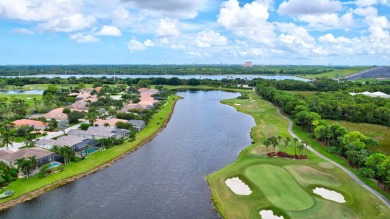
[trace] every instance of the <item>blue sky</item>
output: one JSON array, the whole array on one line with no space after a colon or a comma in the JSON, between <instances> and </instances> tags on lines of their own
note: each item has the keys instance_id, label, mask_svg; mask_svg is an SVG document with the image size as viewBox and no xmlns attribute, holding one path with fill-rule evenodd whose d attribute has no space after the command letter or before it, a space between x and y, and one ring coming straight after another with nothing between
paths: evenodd
<instances>
[{"instance_id":1,"label":"blue sky","mask_svg":"<svg viewBox=\"0 0 390 219\"><path fill-rule=\"evenodd\" d=\"M193 0L13 0L0 0L0 65L15 64L192 64L239 64L249 60L256 64L361 65L390 65L390 0L353 0L347 1L325 0Z\"/></svg>"}]
</instances>

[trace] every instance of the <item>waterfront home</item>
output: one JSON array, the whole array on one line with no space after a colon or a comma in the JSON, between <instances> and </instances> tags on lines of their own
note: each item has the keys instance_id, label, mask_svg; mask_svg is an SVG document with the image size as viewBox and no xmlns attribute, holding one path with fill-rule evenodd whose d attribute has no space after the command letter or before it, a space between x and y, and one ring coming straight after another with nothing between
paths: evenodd
<instances>
[{"instance_id":1,"label":"waterfront home","mask_svg":"<svg viewBox=\"0 0 390 219\"><path fill-rule=\"evenodd\" d=\"M65 147L63 146L71 147L73 151L75 151L77 156L82 157L83 152L85 155L85 151L90 148L95 148L99 147L100 143L98 141L77 136L71 135L67 135L69 136L63 136L55 140L56 139L41 139L36 142L36 146L44 148L49 149L53 148L55 145L59 147Z\"/></svg>"},{"instance_id":2,"label":"waterfront home","mask_svg":"<svg viewBox=\"0 0 390 219\"><path fill-rule=\"evenodd\" d=\"M0 161L4 162L11 167L14 166L15 163L17 159L26 158L30 157L35 156L38 161L38 165L40 166L44 164L48 163L53 160L58 159L58 155L57 155L50 151L37 147L33 147L35 148L29 148L21 149L15 152L10 151L6 152L9 153L2 156L0 156Z\"/></svg>"},{"instance_id":3,"label":"waterfront home","mask_svg":"<svg viewBox=\"0 0 390 219\"><path fill-rule=\"evenodd\" d=\"M115 128L116 126L115 124L118 122L127 122L127 120L113 118L111 119L98 119L95 123L94 121L94 126L97 127L106 127ZM109 126L106 126L107 125Z\"/></svg>"},{"instance_id":4,"label":"waterfront home","mask_svg":"<svg viewBox=\"0 0 390 219\"><path fill-rule=\"evenodd\" d=\"M48 124L40 121L27 119L19 119L21 120L16 120L13 122L12 122L15 126L16 127L25 126L29 126L34 128L35 129L43 130L47 128Z\"/></svg>"},{"instance_id":5,"label":"waterfront home","mask_svg":"<svg viewBox=\"0 0 390 219\"><path fill-rule=\"evenodd\" d=\"M98 126L100 127L89 127L88 130L84 130L74 129L71 130L66 134L76 136L92 139L111 138L112 137L118 139L124 137L122 138L126 138L128 137L130 132L129 130L113 128Z\"/></svg>"},{"instance_id":6,"label":"waterfront home","mask_svg":"<svg viewBox=\"0 0 390 219\"><path fill-rule=\"evenodd\" d=\"M158 101L153 98L152 95L159 93L159 91L155 89L141 88L137 90L140 92L140 102L136 103L130 103L124 106L121 110L122 112L126 112L131 109L149 109L154 107L154 104L158 102Z\"/></svg>"},{"instance_id":7,"label":"waterfront home","mask_svg":"<svg viewBox=\"0 0 390 219\"><path fill-rule=\"evenodd\" d=\"M133 128L137 131L139 132L140 131L144 128L145 128L146 124L145 121L141 120L131 120L127 121L131 124L132 124Z\"/></svg>"},{"instance_id":8,"label":"waterfront home","mask_svg":"<svg viewBox=\"0 0 390 219\"><path fill-rule=\"evenodd\" d=\"M47 119L48 120L54 119L58 121L65 120L68 118L67 115L68 114L63 113L63 109L65 108L56 108L45 114L41 115L32 116L31 118L35 119L41 117L43 117Z\"/></svg>"}]
</instances>

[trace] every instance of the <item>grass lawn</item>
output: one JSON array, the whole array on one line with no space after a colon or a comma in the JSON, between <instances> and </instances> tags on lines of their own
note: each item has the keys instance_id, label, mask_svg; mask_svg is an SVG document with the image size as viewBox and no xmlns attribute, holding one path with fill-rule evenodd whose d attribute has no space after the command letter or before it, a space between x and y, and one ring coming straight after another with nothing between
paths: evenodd
<instances>
[{"instance_id":1,"label":"grass lawn","mask_svg":"<svg viewBox=\"0 0 390 219\"><path fill-rule=\"evenodd\" d=\"M303 77L311 79L312 78L319 78L323 77L334 78L338 78L338 76L343 77L357 73L371 68L373 67L365 66L367 67L352 67L344 69L334 69L333 71L325 73L312 75L306 74L308 75L300 75Z\"/></svg>"},{"instance_id":2,"label":"grass lawn","mask_svg":"<svg viewBox=\"0 0 390 219\"><path fill-rule=\"evenodd\" d=\"M20 99L21 99L25 100L27 104L28 104L30 108L32 108L34 107L34 103L33 98L36 98L37 100L42 102L42 95L38 94L0 94L0 98L7 98L6 102L9 103L10 103L13 98Z\"/></svg>"},{"instance_id":3,"label":"grass lawn","mask_svg":"<svg viewBox=\"0 0 390 219\"><path fill-rule=\"evenodd\" d=\"M44 90L48 88L49 84L30 84L22 87L22 89L27 90ZM62 88L66 88L73 87L77 86L77 84L58 84L54 85L61 89ZM92 84L85 84L85 88L92 88Z\"/></svg>"},{"instance_id":4,"label":"grass lawn","mask_svg":"<svg viewBox=\"0 0 390 219\"><path fill-rule=\"evenodd\" d=\"M92 154L86 159L68 164L62 172L56 173L43 178L34 177L29 179L20 179L10 184L5 190L14 190L15 194L8 198L0 200L0 204L6 202L38 189L44 186L46 186L60 180L72 177L85 172L106 163L115 158L138 146L143 141L151 136L159 130L168 118L173 109L174 104L178 97L173 95L169 99L167 104L157 113L153 117L145 129L138 133L135 142L126 142L121 145L116 146L103 151L99 151Z\"/></svg>"},{"instance_id":5,"label":"grass lawn","mask_svg":"<svg viewBox=\"0 0 390 219\"><path fill-rule=\"evenodd\" d=\"M354 123L346 121L343 121L327 120L331 123L337 123L343 126L349 131L358 131L365 135L370 137L380 142L380 146L377 150L382 152L388 155L390 155L390 127L383 126L381 125L362 123Z\"/></svg>"},{"instance_id":6,"label":"grass lawn","mask_svg":"<svg viewBox=\"0 0 390 219\"><path fill-rule=\"evenodd\" d=\"M222 101L255 118L257 126L252 128L251 135L254 143L243 150L235 162L207 176L207 180L211 189L213 201L221 214L224 218L259 218L259 210L273 210L274 214L282 215L286 218L387 218L390 213L390 209L385 206L380 200L356 183L342 170L307 151L309 160L295 160L279 158L267 158L266 152L274 149L271 147L267 149L262 143L266 138L273 135L288 136L287 127L287 121L276 114L276 108L253 92L249 91L250 100L240 100L236 99ZM248 196L235 195L225 184L225 180L237 176L245 182L253 192ZM323 187L341 193L348 202L341 204L324 199L312 192L315 187ZM286 149L289 154L294 154L294 146L292 142ZM275 149L284 151L284 147ZM301 137L302 133L298 133L294 130ZM242 105L233 104L238 103Z\"/></svg>"}]
</instances>

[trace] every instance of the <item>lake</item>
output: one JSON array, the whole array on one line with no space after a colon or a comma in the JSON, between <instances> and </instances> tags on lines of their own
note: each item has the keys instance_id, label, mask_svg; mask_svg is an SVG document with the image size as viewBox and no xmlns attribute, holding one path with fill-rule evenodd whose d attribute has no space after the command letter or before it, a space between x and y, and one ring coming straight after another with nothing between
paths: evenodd
<instances>
[{"instance_id":1,"label":"lake","mask_svg":"<svg viewBox=\"0 0 390 219\"><path fill-rule=\"evenodd\" d=\"M16 94L43 94L44 91L42 90L0 90L0 94L7 94L11 95Z\"/></svg>"},{"instance_id":2,"label":"lake","mask_svg":"<svg viewBox=\"0 0 390 219\"><path fill-rule=\"evenodd\" d=\"M286 75L267 75L247 74L225 75L220 75L115 75L116 78L150 78L154 77L154 78L158 77L167 78L177 77L181 79L188 79L192 78L201 79L211 79L215 80L228 79L226 78L233 79L238 78L251 80L255 78L272 79L279 80L283 80L287 79L303 81L310 81L310 80L298 77ZM91 77L98 78L103 77L112 78L115 76L111 74L109 75L36 75L20 76L23 77L36 77L34 78L41 77L52 78L57 77L64 78L77 77L75 78L87 77ZM14 78L19 76L5 76L8 77L12 77Z\"/></svg>"},{"instance_id":3,"label":"lake","mask_svg":"<svg viewBox=\"0 0 390 219\"><path fill-rule=\"evenodd\" d=\"M240 151L251 143L250 130L255 124L254 119L248 115L238 112L232 107L221 104L219 100L236 97L240 94L221 91L187 91L176 93L184 99L178 101L171 119L166 128L151 141L133 153L128 155L109 167L96 173L49 192L33 200L20 204L1 213L0 218L81 218L85 219L108 218L219 218L218 214L213 211L213 206L210 201L211 195L205 177L209 174L227 165L236 159Z\"/></svg>"}]
</instances>

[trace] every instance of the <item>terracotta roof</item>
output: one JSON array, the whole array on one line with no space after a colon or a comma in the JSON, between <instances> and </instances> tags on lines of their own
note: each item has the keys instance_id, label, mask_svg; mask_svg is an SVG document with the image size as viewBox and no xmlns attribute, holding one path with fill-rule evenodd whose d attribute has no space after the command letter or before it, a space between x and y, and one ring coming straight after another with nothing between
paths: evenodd
<instances>
[{"instance_id":1,"label":"terracotta roof","mask_svg":"<svg viewBox=\"0 0 390 219\"><path fill-rule=\"evenodd\" d=\"M13 153L11 153L0 158L3 160L5 160L11 163L13 163L17 160L15 159L26 158L33 156L36 156L36 159L40 159L42 158L50 155L54 153L47 150L36 147L34 148L29 148L21 149Z\"/></svg>"},{"instance_id":2,"label":"terracotta roof","mask_svg":"<svg viewBox=\"0 0 390 219\"><path fill-rule=\"evenodd\" d=\"M15 120L13 123L14 125L18 127L19 126L25 125L37 127L46 127L47 125L47 123L41 122L41 121L25 119L21 119L19 120Z\"/></svg>"},{"instance_id":3,"label":"terracotta roof","mask_svg":"<svg viewBox=\"0 0 390 219\"><path fill-rule=\"evenodd\" d=\"M40 116L34 116L30 118L46 117L44 118L48 119L52 119L53 118L57 120L65 120L67 119L67 115L63 113L63 108L58 108L56 109L55 109L47 113Z\"/></svg>"},{"instance_id":4,"label":"terracotta roof","mask_svg":"<svg viewBox=\"0 0 390 219\"><path fill-rule=\"evenodd\" d=\"M85 103L82 101L76 101L76 102L72 104L65 107L66 108L77 111L88 111L88 107L86 107Z\"/></svg>"},{"instance_id":5,"label":"terracotta roof","mask_svg":"<svg viewBox=\"0 0 390 219\"><path fill-rule=\"evenodd\" d=\"M7 155L14 153L13 151L7 150L0 150L0 158Z\"/></svg>"},{"instance_id":6,"label":"terracotta roof","mask_svg":"<svg viewBox=\"0 0 390 219\"><path fill-rule=\"evenodd\" d=\"M115 124L118 122L127 122L127 120L112 118L113 119L101 120L103 119L98 119L94 124L94 125L103 126L104 126L105 123L108 123L110 127L115 127Z\"/></svg>"}]
</instances>

